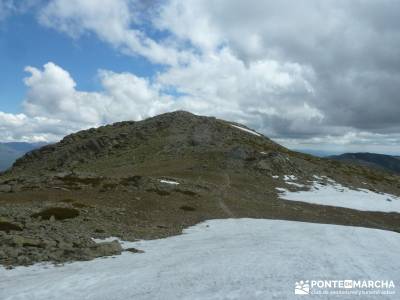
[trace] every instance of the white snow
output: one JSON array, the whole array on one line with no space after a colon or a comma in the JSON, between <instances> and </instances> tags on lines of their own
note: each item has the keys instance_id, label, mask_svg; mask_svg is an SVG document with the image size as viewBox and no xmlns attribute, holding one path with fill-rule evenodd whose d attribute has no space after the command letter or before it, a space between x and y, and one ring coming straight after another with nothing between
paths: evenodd
<instances>
[{"instance_id":1,"label":"white snow","mask_svg":"<svg viewBox=\"0 0 400 300\"><path fill-rule=\"evenodd\" d=\"M272 178L277 179L280 177L277 175L272 175Z\"/></svg>"},{"instance_id":2,"label":"white snow","mask_svg":"<svg viewBox=\"0 0 400 300\"><path fill-rule=\"evenodd\" d=\"M314 178L318 180L323 181L324 179L325 178L315 175L313 175Z\"/></svg>"},{"instance_id":3,"label":"white snow","mask_svg":"<svg viewBox=\"0 0 400 300\"><path fill-rule=\"evenodd\" d=\"M325 178L328 183L322 184L318 181L314 181L309 191L296 191L294 192L281 188L276 189L281 192L280 198L286 200L300 201L310 203L348 208L365 211L396 212L400 212L400 198L390 194L378 193L365 189L351 189L336 182L329 178ZM323 180L323 177L313 176L319 180Z\"/></svg>"},{"instance_id":4,"label":"white snow","mask_svg":"<svg viewBox=\"0 0 400 300\"><path fill-rule=\"evenodd\" d=\"M297 180L297 177L294 175L284 175L284 180L286 181Z\"/></svg>"},{"instance_id":5,"label":"white snow","mask_svg":"<svg viewBox=\"0 0 400 300\"><path fill-rule=\"evenodd\" d=\"M364 228L274 220L250 219L225 219L205 222L185 230L183 235L163 239L130 243L124 245L144 250L144 254L134 254L126 252L114 258L98 259L87 262L78 262L58 267L38 265L7 270L0 268L0 299L5 300L29 299L34 300L56 300L94 299L98 300L161 299L300 299L294 293L295 281L324 279L341 280L353 279L394 280L397 286L400 274L400 233ZM371 296L365 295L356 299L396 299L396 295L388 295ZM354 296L337 296L338 299L355 299ZM312 299L334 299L327 296L317 296Z\"/></svg>"},{"instance_id":6,"label":"white snow","mask_svg":"<svg viewBox=\"0 0 400 300\"><path fill-rule=\"evenodd\" d=\"M303 186L305 185L294 182L291 182L287 181L286 183L290 185L292 185L298 187L305 187Z\"/></svg>"},{"instance_id":7,"label":"white snow","mask_svg":"<svg viewBox=\"0 0 400 300\"><path fill-rule=\"evenodd\" d=\"M231 124L232 127L239 129L246 132L257 136L261 136L260 134L251 130L235 125Z\"/></svg>"},{"instance_id":8,"label":"white snow","mask_svg":"<svg viewBox=\"0 0 400 300\"><path fill-rule=\"evenodd\" d=\"M181 183L173 181L169 180L165 180L163 179L159 181L161 182L159 183L163 183L173 185L177 185Z\"/></svg>"},{"instance_id":9,"label":"white snow","mask_svg":"<svg viewBox=\"0 0 400 300\"><path fill-rule=\"evenodd\" d=\"M284 178L283 179L287 184L302 188L303 187L305 186L302 184L296 183L298 182L292 182L298 179L297 178L295 175L284 175Z\"/></svg>"}]
</instances>

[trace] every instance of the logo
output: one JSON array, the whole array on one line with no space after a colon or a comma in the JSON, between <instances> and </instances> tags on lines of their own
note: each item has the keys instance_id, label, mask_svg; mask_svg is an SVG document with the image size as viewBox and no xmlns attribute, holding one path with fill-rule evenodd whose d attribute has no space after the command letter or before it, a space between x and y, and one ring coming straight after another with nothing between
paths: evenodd
<instances>
[{"instance_id":1,"label":"logo","mask_svg":"<svg viewBox=\"0 0 400 300\"><path fill-rule=\"evenodd\" d=\"M395 295L395 285L393 280L353 280L347 279L345 280L302 280L295 283L295 294L298 295L357 295L361 296L366 295Z\"/></svg>"},{"instance_id":2,"label":"logo","mask_svg":"<svg viewBox=\"0 0 400 300\"><path fill-rule=\"evenodd\" d=\"M298 295L309 295L310 293L310 287L309 280L305 280L307 281L300 281L295 283L295 294Z\"/></svg>"}]
</instances>

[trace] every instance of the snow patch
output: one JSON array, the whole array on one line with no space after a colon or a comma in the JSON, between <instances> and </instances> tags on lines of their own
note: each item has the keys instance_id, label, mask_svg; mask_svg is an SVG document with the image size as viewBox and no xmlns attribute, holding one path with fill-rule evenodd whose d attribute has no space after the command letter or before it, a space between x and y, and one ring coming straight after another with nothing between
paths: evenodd
<instances>
[{"instance_id":1,"label":"snow patch","mask_svg":"<svg viewBox=\"0 0 400 300\"><path fill-rule=\"evenodd\" d=\"M294 182L291 182L287 181L286 183L290 185L291 185L302 188L303 187L305 187L305 185Z\"/></svg>"},{"instance_id":2,"label":"snow patch","mask_svg":"<svg viewBox=\"0 0 400 300\"><path fill-rule=\"evenodd\" d=\"M314 178L320 181L323 181L325 179L323 177L315 175L313 175Z\"/></svg>"},{"instance_id":3,"label":"snow patch","mask_svg":"<svg viewBox=\"0 0 400 300\"><path fill-rule=\"evenodd\" d=\"M111 299L116 300L139 299L299 299L294 293L295 282L304 279L381 279L398 280L400 255L395 249L400 249L400 234L394 232L365 228L276 220L248 219L227 219L207 221L185 230L183 235L162 239L129 243L130 246L144 250L140 255L126 252L114 258L101 259L85 262L77 262L58 267L38 265L7 270L0 268L0 299L5 300L28 299L34 300ZM361 299L376 299L376 295L363 295ZM317 299L333 299L329 296L319 295ZM381 295L379 299L391 299Z\"/></svg>"},{"instance_id":4,"label":"snow patch","mask_svg":"<svg viewBox=\"0 0 400 300\"><path fill-rule=\"evenodd\" d=\"M294 175L284 175L284 180L287 181L293 180L297 180L297 177Z\"/></svg>"},{"instance_id":5,"label":"snow patch","mask_svg":"<svg viewBox=\"0 0 400 300\"><path fill-rule=\"evenodd\" d=\"M294 192L281 188L276 189L281 192L280 199L298 201L316 204L334 206L354 209L364 211L396 212L400 212L400 198L390 194L378 193L365 189L351 189L340 184L326 177L325 178L330 184L324 184L314 181L309 191L296 191ZM314 175L314 178L318 178L320 180L325 179Z\"/></svg>"},{"instance_id":6,"label":"snow patch","mask_svg":"<svg viewBox=\"0 0 400 300\"><path fill-rule=\"evenodd\" d=\"M298 180L296 179L298 178L294 175L284 175L284 178L283 178L286 183L287 184L302 188L305 187L303 184L300 184L292 181Z\"/></svg>"},{"instance_id":7,"label":"snow patch","mask_svg":"<svg viewBox=\"0 0 400 300\"><path fill-rule=\"evenodd\" d=\"M239 129L246 132L257 136L261 136L262 135L256 132L242 127L235 125L231 124L232 127Z\"/></svg>"},{"instance_id":8,"label":"snow patch","mask_svg":"<svg viewBox=\"0 0 400 300\"><path fill-rule=\"evenodd\" d=\"M173 185L177 185L181 183L173 181L169 180L165 180L163 179L159 181L161 182L159 183L163 183Z\"/></svg>"}]
</instances>

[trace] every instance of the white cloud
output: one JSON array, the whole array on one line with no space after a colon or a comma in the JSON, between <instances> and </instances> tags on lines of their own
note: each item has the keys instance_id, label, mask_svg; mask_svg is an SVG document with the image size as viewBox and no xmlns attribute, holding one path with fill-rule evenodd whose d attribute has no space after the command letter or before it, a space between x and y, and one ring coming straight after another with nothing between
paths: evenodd
<instances>
[{"instance_id":1,"label":"white cloud","mask_svg":"<svg viewBox=\"0 0 400 300\"><path fill-rule=\"evenodd\" d=\"M164 3L154 23L161 29L170 31L176 39L189 42L202 54L218 53L220 48L228 48L235 58L250 66L259 61L274 61L280 65L295 64L306 70L311 70L315 75L307 80L315 96L305 99L300 95L298 102L306 101L309 107L316 109L324 115L324 123L314 127L323 131L340 126L357 130L369 130L375 132L400 131L399 117L400 109L397 96L400 83L400 64L395 51L400 45L400 21L396 13L400 8L400 2L393 0L374 1L318 0L281 1L201 0L171 0ZM288 126L284 124L280 134L296 134L296 126ZM284 91L276 98L295 97L292 91ZM271 123L272 119L265 119L265 123Z\"/></svg>"},{"instance_id":2,"label":"white cloud","mask_svg":"<svg viewBox=\"0 0 400 300\"><path fill-rule=\"evenodd\" d=\"M57 129L78 128L127 119L140 119L166 111L180 109L242 122L270 136L296 143L324 143L348 145L356 140L371 143L375 140L387 144L400 139L387 131L398 132L399 127L398 118L399 110L397 92L400 79L396 50L400 41L396 19L390 11L398 6L393 0L385 0L378 6L371 1L362 1L357 5L344 0L330 1L304 0L296 1L184 0L155 1L123 0L104 0L100 3L94 0L49 0L41 9L38 18L43 25L65 33L76 39L92 34L125 54L142 56L152 62L167 67L151 79L141 78L133 74L99 71L98 77L103 89L97 92L78 91L71 74L52 63L46 64L43 70L27 67L30 76L24 81L29 89L24 104L24 116L29 120L39 118L58 120Z\"/></svg>"},{"instance_id":3,"label":"white cloud","mask_svg":"<svg viewBox=\"0 0 400 300\"><path fill-rule=\"evenodd\" d=\"M138 120L156 114L172 104L171 99L167 96L161 95L156 87L151 85L149 81L129 73L116 73L109 71L99 71L99 78L104 89L102 92L87 92L79 91L75 89L76 84L68 72L51 62L44 65L43 71L32 67L25 68L31 75L25 79L25 83L28 87L27 99L24 103L24 107L27 114L32 117L37 116L56 117L62 120L67 120L72 122L90 125L96 125L129 119Z\"/></svg>"},{"instance_id":4,"label":"white cloud","mask_svg":"<svg viewBox=\"0 0 400 300\"><path fill-rule=\"evenodd\" d=\"M324 151L328 153L362 152L383 153L395 155L399 155L399 150L398 146L400 141L400 134L396 133L392 134L380 134L363 131L355 131L351 128L347 128L339 127L334 135L330 134L329 132L324 135L301 139L279 138L276 141L287 147L294 149L298 149L320 151Z\"/></svg>"},{"instance_id":5,"label":"white cloud","mask_svg":"<svg viewBox=\"0 0 400 300\"><path fill-rule=\"evenodd\" d=\"M274 60L259 60L246 64L240 60L226 47L209 55L204 55L186 66L175 67L159 75L158 80L163 85L175 87L180 92L188 96L182 98L186 106L192 111L203 114L210 114L230 119L241 121L257 129L273 134L279 130L272 121L268 124L261 122L264 119L284 120L290 126L295 123L292 130L300 130L309 123L319 123L323 118L323 114L316 108L307 103L314 96L308 78L312 79L313 75L312 70L297 64L290 63L282 64ZM195 104L199 100L203 103L202 108Z\"/></svg>"},{"instance_id":6,"label":"white cloud","mask_svg":"<svg viewBox=\"0 0 400 300\"><path fill-rule=\"evenodd\" d=\"M159 92L158 87L153 85L147 80L128 73L116 73L109 71L99 71L99 78L103 87L101 92L85 92L76 90L76 83L68 72L52 62L45 64L42 70L29 66L25 70L31 74L24 80L28 90L26 99L23 104L24 113L18 114L9 114L0 112L0 140L4 141L17 140L33 141L44 140L54 141L69 133L82 129L101 125L107 123L126 120L138 120L167 111L172 106L173 102L169 96L163 95Z\"/></svg>"},{"instance_id":7,"label":"white cloud","mask_svg":"<svg viewBox=\"0 0 400 300\"><path fill-rule=\"evenodd\" d=\"M25 141L30 142L49 141L53 141L57 140L66 133L80 129L80 127L76 126L72 123L45 117L29 117L25 114L12 114L0 112L0 140L5 142L12 141Z\"/></svg>"},{"instance_id":8,"label":"white cloud","mask_svg":"<svg viewBox=\"0 0 400 300\"><path fill-rule=\"evenodd\" d=\"M138 10L140 1L126 0L103 0L100 5L98 0L52 0L46 7L41 10L39 17L40 22L44 25L66 33L72 37L76 38L86 33L94 33L102 40L108 43L127 54L136 55L138 54L146 58L155 63L175 65L181 62L186 62L191 59L191 53L186 51L182 51L165 43L158 42L150 38L143 32L137 29L140 22Z\"/></svg>"},{"instance_id":9,"label":"white cloud","mask_svg":"<svg viewBox=\"0 0 400 300\"><path fill-rule=\"evenodd\" d=\"M103 120L107 122L129 120L139 120L165 112L171 109L174 102L170 96L164 95L161 93L158 86L152 84L146 79L138 77L130 73L116 73L109 71L100 71L100 76L102 84L105 90L104 95L109 101L107 106L105 107Z\"/></svg>"},{"instance_id":10,"label":"white cloud","mask_svg":"<svg viewBox=\"0 0 400 300\"><path fill-rule=\"evenodd\" d=\"M251 118L256 114L262 116L267 115L286 119L299 124L315 121L322 117L319 111L297 98L289 97L278 99L279 95L291 90L296 91L296 95L312 96L304 78L303 69L295 64L281 65L273 61L262 61L246 66L225 49L217 55L212 55L185 67L174 68L162 74L153 82L130 73L118 73L102 70L98 74L103 90L96 92L86 92L77 90L75 81L67 71L51 62L44 65L43 70L32 67L25 68L29 75L24 81L28 89L26 98L23 104L25 114L17 115L6 114L0 121L17 132L17 135L26 137L26 124L33 122L30 126L42 131L44 140L46 133L45 127L38 126L40 122L53 127L48 129L53 138L81 128L85 128L111 122L126 120L138 120L164 112L179 109L186 109L197 113L237 119L257 127L259 122ZM173 98L165 93L169 86L175 87L185 96ZM18 121L22 125L19 130L13 125ZM284 107L292 107L290 112L285 114ZM8 136L2 139L11 139Z\"/></svg>"}]
</instances>

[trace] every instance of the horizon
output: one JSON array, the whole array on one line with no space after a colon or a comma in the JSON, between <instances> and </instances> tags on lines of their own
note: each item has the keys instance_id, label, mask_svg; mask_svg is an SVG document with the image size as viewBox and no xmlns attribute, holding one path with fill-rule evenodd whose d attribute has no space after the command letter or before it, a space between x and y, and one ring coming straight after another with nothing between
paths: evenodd
<instances>
[{"instance_id":1,"label":"horizon","mask_svg":"<svg viewBox=\"0 0 400 300\"><path fill-rule=\"evenodd\" d=\"M365 153L386 155L395 156L393 157L400 156L400 152L379 152L379 150L374 152L368 151L357 151L348 147L345 147L333 149L327 149L325 144L322 148L320 147L314 147L310 144L305 147L301 145L293 146L289 145L285 145L285 141L283 141L282 145L293 151L295 151L319 157L324 157L340 155L344 154ZM40 141L36 142L22 141L0 142L0 144L19 144L17 143L39 146L39 147L60 142L66 135L57 140L51 141ZM92 127L81 130L95 129L106 125L111 125L115 123L106 123L108 124L103 124L96 127ZM280 140L270 139L275 142L280 144ZM118 121L121 122L128 122L133 120L126 120L124 121ZM72 135L77 132L73 132ZM165 113L170 113L169 111ZM173 112L180 111L178 110Z\"/></svg>"}]
</instances>

